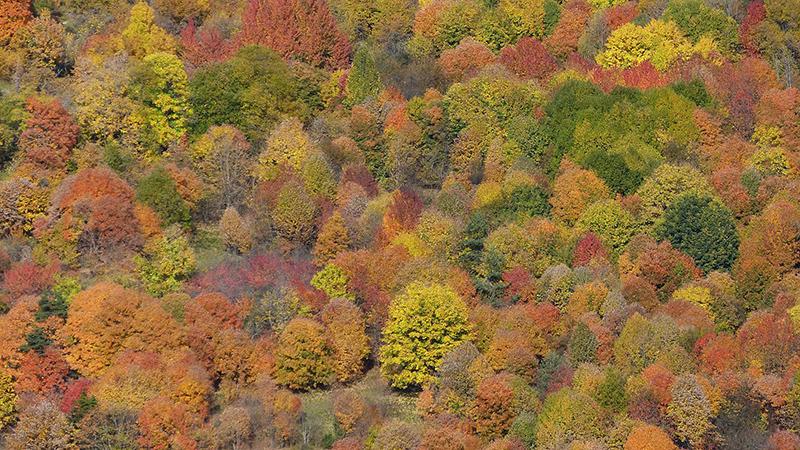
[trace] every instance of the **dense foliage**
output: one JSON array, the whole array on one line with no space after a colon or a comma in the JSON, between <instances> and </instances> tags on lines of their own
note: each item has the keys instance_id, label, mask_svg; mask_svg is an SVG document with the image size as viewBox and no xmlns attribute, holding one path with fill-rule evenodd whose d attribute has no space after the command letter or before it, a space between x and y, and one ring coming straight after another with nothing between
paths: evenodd
<instances>
[{"instance_id":1,"label":"dense foliage","mask_svg":"<svg viewBox=\"0 0 800 450\"><path fill-rule=\"evenodd\" d=\"M0 0L0 449L178 449L555 450L800 449L800 1L790 0Z\"/></svg>"}]
</instances>

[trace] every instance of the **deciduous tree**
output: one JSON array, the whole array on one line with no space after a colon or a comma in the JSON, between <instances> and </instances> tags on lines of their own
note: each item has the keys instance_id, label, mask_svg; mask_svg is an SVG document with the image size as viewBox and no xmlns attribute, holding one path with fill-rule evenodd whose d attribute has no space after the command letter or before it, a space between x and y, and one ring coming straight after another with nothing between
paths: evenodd
<instances>
[{"instance_id":1,"label":"deciduous tree","mask_svg":"<svg viewBox=\"0 0 800 450\"><path fill-rule=\"evenodd\" d=\"M297 318L290 321L280 334L275 350L275 365L273 375L278 383L296 390L304 390L329 385L333 371L331 367L331 357L332 351L326 340L324 327L312 319L302 318Z\"/></svg>"},{"instance_id":2,"label":"deciduous tree","mask_svg":"<svg viewBox=\"0 0 800 450\"><path fill-rule=\"evenodd\" d=\"M250 0L245 7L242 17L242 31L237 39L244 45L258 44L272 49L287 59L296 59L317 66L333 69L342 68L347 64L351 48L347 38L338 28L336 22L325 1L321 0Z\"/></svg>"},{"instance_id":3,"label":"deciduous tree","mask_svg":"<svg viewBox=\"0 0 800 450\"><path fill-rule=\"evenodd\" d=\"M370 350L368 337L365 332L366 323L363 314L359 308L349 300L334 297L323 310L321 318L325 326L332 351L332 365L338 381L343 382L349 381L361 374L365 359L368 355Z\"/></svg>"},{"instance_id":4,"label":"deciduous tree","mask_svg":"<svg viewBox=\"0 0 800 450\"><path fill-rule=\"evenodd\" d=\"M403 293L393 299L389 312L389 320L383 332L383 345L380 350L381 371L394 387L402 389L421 385L430 380L445 354L463 340L468 339L470 328L467 322L467 312L465 302L451 289L441 285L433 284L411 283Z\"/></svg>"}]
</instances>

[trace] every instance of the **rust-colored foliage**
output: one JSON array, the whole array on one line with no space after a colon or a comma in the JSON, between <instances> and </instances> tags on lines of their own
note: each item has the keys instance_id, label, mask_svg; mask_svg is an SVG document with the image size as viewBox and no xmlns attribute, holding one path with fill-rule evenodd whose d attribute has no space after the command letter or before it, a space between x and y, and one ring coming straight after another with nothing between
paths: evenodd
<instances>
[{"instance_id":1,"label":"rust-colored foliage","mask_svg":"<svg viewBox=\"0 0 800 450\"><path fill-rule=\"evenodd\" d=\"M751 315L738 331L736 336L741 349L743 358L750 363L759 362L767 372L780 373L785 368L792 356L797 351L800 340L795 332L791 321L787 315L764 311L757 311Z\"/></svg>"},{"instance_id":2,"label":"rust-colored foliage","mask_svg":"<svg viewBox=\"0 0 800 450\"><path fill-rule=\"evenodd\" d=\"M186 406L163 397L158 397L145 405L138 417L138 425L141 433L138 442L142 447L163 450L172 449L191 450L198 449L197 444L192 435L192 430L197 426L196 419L188 410Z\"/></svg>"},{"instance_id":3,"label":"rust-colored foliage","mask_svg":"<svg viewBox=\"0 0 800 450\"><path fill-rule=\"evenodd\" d=\"M486 379L478 386L475 400L470 411L470 417L474 423L475 430L480 435L490 439L502 436L510 426L515 416L513 409L514 394L507 375L498 375Z\"/></svg>"},{"instance_id":4,"label":"rust-colored foliage","mask_svg":"<svg viewBox=\"0 0 800 450\"><path fill-rule=\"evenodd\" d=\"M77 142L79 129L74 120L57 100L41 101L35 98L29 98L26 108L31 117L26 121L26 128L19 136L19 145L29 161L42 169L62 170L70 156L70 152Z\"/></svg>"},{"instance_id":5,"label":"rust-colored foliage","mask_svg":"<svg viewBox=\"0 0 800 450\"><path fill-rule=\"evenodd\" d=\"M794 202L782 199L776 199L757 217L753 218L749 225L745 236L740 245L741 260L756 259L765 259L773 269L782 274L800 265L800 209Z\"/></svg>"},{"instance_id":6,"label":"rust-colored foliage","mask_svg":"<svg viewBox=\"0 0 800 450\"><path fill-rule=\"evenodd\" d=\"M221 61L229 57L232 52L232 47L230 42L226 41L220 30L215 27L211 27L198 30L194 20L195 19L191 19L185 28L181 31L180 36L181 56L188 62L196 68L212 63Z\"/></svg>"},{"instance_id":7,"label":"rust-colored foliage","mask_svg":"<svg viewBox=\"0 0 800 450\"><path fill-rule=\"evenodd\" d=\"M22 358L17 378L17 388L18 392L29 392L39 394L47 394L54 391L61 392L65 386L65 380L69 370L68 364L64 359L60 351L53 347L47 347L42 354L35 351L29 351Z\"/></svg>"},{"instance_id":8,"label":"rust-colored foliage","mask_svg":"<svg viewBox=\"0 0 800 450\"><path fill-rule=\"evenodd\" d=\"M545 80L558 69L558 63L550 54L545 46L540 41L530 37L526 37L518 41L515 45L506 47L500 52L499 61L516 75L522 78L531 78L541 80Z\"/></svg>"},{"instance_id":9,"label":"rust-colored foliage","mask_svg":"<svg viewBox=\"0 0 800 450\"><path fill-rule=\"evenodd\" d=\"M346 383L362 373L365 357L369 354L369 340L365 332L366 324L362 313L357 306L347 299L338 298L331 300L322 312L322 320L325 326L332 352L332 365L338 381Z\"/></svg>"},{"instance_id":10,"label":"rust-colored foliage","mask_svg":"<svg viewBox=\"0 0 800 450\"><path fill-rule=\"evenodd\" d=\"M67 229L77 227L77 236L72 236L75 241L82 237L89 248L96 246L106 248L117 246L134 247L141 243L140 228L134 212L134 193L132 188L114 172L105 167L83 169L65 180L53 195L54 214L50 218L51 226L61 222Z\"/></svg>"},{"instance_id":11,"label":"rust-colored foliage","mask_svg":"<svg viewBox=\"0 0 800 450\"><path fill-rule=\"evenodd\" d=\"M739 347L739 343L734 336L726 334L712 334L703 338L696 345L696 349L699 354L698 358L700 362L700 370L710 375L723 374L729 371L736 371L740 362L741 353Z\"/></svg>"},{"instance_id":12,"label":"rust-colored foliage","mask_svg":"<svg viewBox=\"0 0 800 450\"><path fill-rule=\"evenodd\" d=\"M6 45L11 39L15 32L21 28L34 17L30 7L30 1L26 0L2 0L0 3L0 46Z\"/></svg>"},{"instance_id":13,"label":"rust-colored foliage","mask_svg":"<svg viewBox=\"0 0 800 450\"><path fill-rule=\"evenodd\" d=\"M457 47L443 51L439 58L438 62L443 72L447 78L456 81L462 81L474 75L482 68L491 63L495 60L495 56L487 46L470 38L465 38Z\"/></svg>"},{"instance_id":14,"label":"rust-colored foliage","mask_svg":"<svg viewBox=\"0 0 800 450\"><path fill-rule=\"evenodd\" d=\"M647 382L654 397L662 405L667 405L671 400L671 389L675 379L675 375L668 369L662 365L657 363L647 367L643 370L642 375Z\"/></svg>"},{"instance_id":15,"label":"rust-colored foliage","mask_svg":"<svg viewBox=\"0 0 800 450\"><path fill-rule=\"evenodd\" d=\"M346 250L351 245L351 240L344 219L339 211L335 211L324 224L318 234L317 239L312 251L315 259L315 264L321 267L334 258L340 253Z\"/></svg>"},{"instance_id":16,"label":"rust-colored foliage","mask_svg":"<svg viewBox=\"0 0 800 450\"><path fill-rule=\"evenodd\" d=\"M53 262L45 266L41 266L29 260L25 260L14 264L5 271L3 275L3 288L10 294L15 297L39 293L51 285L53 277L59 270L59 266L57 262Z\"/></svg>"},{"instance_id":17,"label":"rust-colored foliage","mask_svg":"<svg viewBox=\"0 0 800 450\"><path fill-rule=\"evenodd\" d=\"M605 19L610 31L612 31L621 26L634 20L639 13L636 2L629 2L614 6L605 11Z\"/></svg>"},{"instance_id":18,"label":"rust-colored foliage","mask_svg":"<svg viewBox=\"0 0 800 450\"><path fill-rule=\"evenodd\" d=\"M324 0L249 0L242 16L242 31L238 38L240 45L258 44L272 49L287 59L296 59L313 65L331 69L344 68L348 64L351 47L346 35L340 31L333 16Z\"/></svg>"},{"instance_id":19,"label":"rust-colored foliage","mask_svg":"<svg viewBox=\"0 0 800 450\"><path fill-rule=\"evenodd\" d=\"M572 0L565 5L558 23L552 34L544 41L545 45L553 56L562 60L577 50L579 40L592 14L592 9L590 5L583 0Z\"/></svg>"},{"instance_id":20,"label":"rust-colored foliage","mask_svg":"<svg viewBox=\"0 0 800 450\"><path fill-rule=\"evenodd\" d=\"M357 392L350 390L346 390L335 395L333 399L333 411L339 426L343 429L346 434L352 431L357 422L361 419L366 411L367 407L363 398Z\"/></svg>"},{"instance_id":21,"label":"rust-colored foliage","mask_svg":"<svg viewBox=\"0 0 800 450\"><path fill-rule=\"evenodd\" d=\"M298 430L301 414L302 402L298 396L286 390L280 390L275 395L272 406L274 413L274 420L273 424L281 441L288 442L294 437Z\"/></svg>"},{"instance_id":22,"label":"rust-colored foliage","mask_svg":"<svg viewBox=\"0 0 800 450\"><path fill-rule=\"evenodd\" d=\"M393 193L392 201L384 216L382 232L386 239L391 239L401 232L413 229L416 225L423 208L422 202L418 195L412 191L408 190L398 190Z\"/></svg>"},{"instance_id":23,"label":"rust-colored foliage","mask_svg":"<svg viewBox=\"0 0 800 450\"><path fill-rule=\"evenodd\" d=\"M691 257L673 248L669 242L664 241L657 244L652 242L646 245L637 258L635 264L639 277L650 283L655 289L659 299L664 300L676 289L687 281L699 278L701 274Z\"/></svg>"},{"instance_id":24,"label":"rust-colored foliage","mask_svg":"<svg viewBox=\"0 0 800 450\"><path fill-rule=\"evenodd\" d=\"M771 435L767 443L767 450L791 450L800 448L800 438L797 434L787 430L778 430Z\"/></svg>"}]
</instances>

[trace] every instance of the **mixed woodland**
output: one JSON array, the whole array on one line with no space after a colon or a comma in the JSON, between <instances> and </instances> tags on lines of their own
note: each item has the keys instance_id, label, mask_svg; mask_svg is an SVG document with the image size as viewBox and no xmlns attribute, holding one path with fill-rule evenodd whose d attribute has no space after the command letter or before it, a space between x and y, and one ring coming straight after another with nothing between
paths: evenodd
<instances>
[{"instance_id":1,"label":"mixed woodland","mask_svg":"<svg viewBox=\"0 0 800 450\"><path fill-rule=\"evenodd\" d=\"M800 449L800 0L138 0L0 0L0 447L13 450L112 449L559 450Z\"/></svg>"}]
</instances>

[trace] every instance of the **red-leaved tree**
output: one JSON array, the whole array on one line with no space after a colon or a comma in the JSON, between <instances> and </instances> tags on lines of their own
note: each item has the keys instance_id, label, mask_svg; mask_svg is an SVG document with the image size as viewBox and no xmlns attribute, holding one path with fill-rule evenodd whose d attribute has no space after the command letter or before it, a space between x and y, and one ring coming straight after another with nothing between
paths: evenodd
<instances>
[{"instance_id":1,"label":"red-leaved tree","mask_svg":"<svg viewBox=\"0 0 800 450\"><path fill-rule=\"evenodd\" d=\"M232 46L230 42L226 40L221 31L215 27L208 29L204 28L199 31L194 20L190 20L186 27L182 30L180 34L181 56L194 67L200 67L207 64L224 60L231 54Z\"/></svg>"},{"instance_id":2,"label":"red-leaved tree","mask_svg":"<svg viewBox=\"0 0 800 450\"><path fill-rule=\"evenodd\" d=\"M242 17L242 31L238 37L239 45L262 45L274 50L286 59L294 59L329 69L343 68L348 65L351 46L346 36L338 28L335 20L325 0L249 0Z\"/></svg>"},{"instance_id":3,"label":"red-leaved tree","mask_svg":"<svg viewBox=\"0 0 800 450\"><path fill-rule=\"evenodd\" d=\"M526 37L517 42L516 45L503 48L500 54L500 62L517 75L523 78L534 78L540 80L544 80L558 70L558 65L556 61L550 54L541 41L528 37Z\"/></svg>"},{"instance_id":4,"label":"red-leaved tree","mask_svg":"<svg viewBox=\"0 0 800 450\"><path fill-rule=\"evenodd\" d=\"M62 169L69 158L71 149L77 144L79 128L71 116L57 100L43 101L32 98L27 101L27 110L31 117L26 122L26 129L20 134L19 145L30 162L45 169Z\"/></svg>"}]
</instances>

